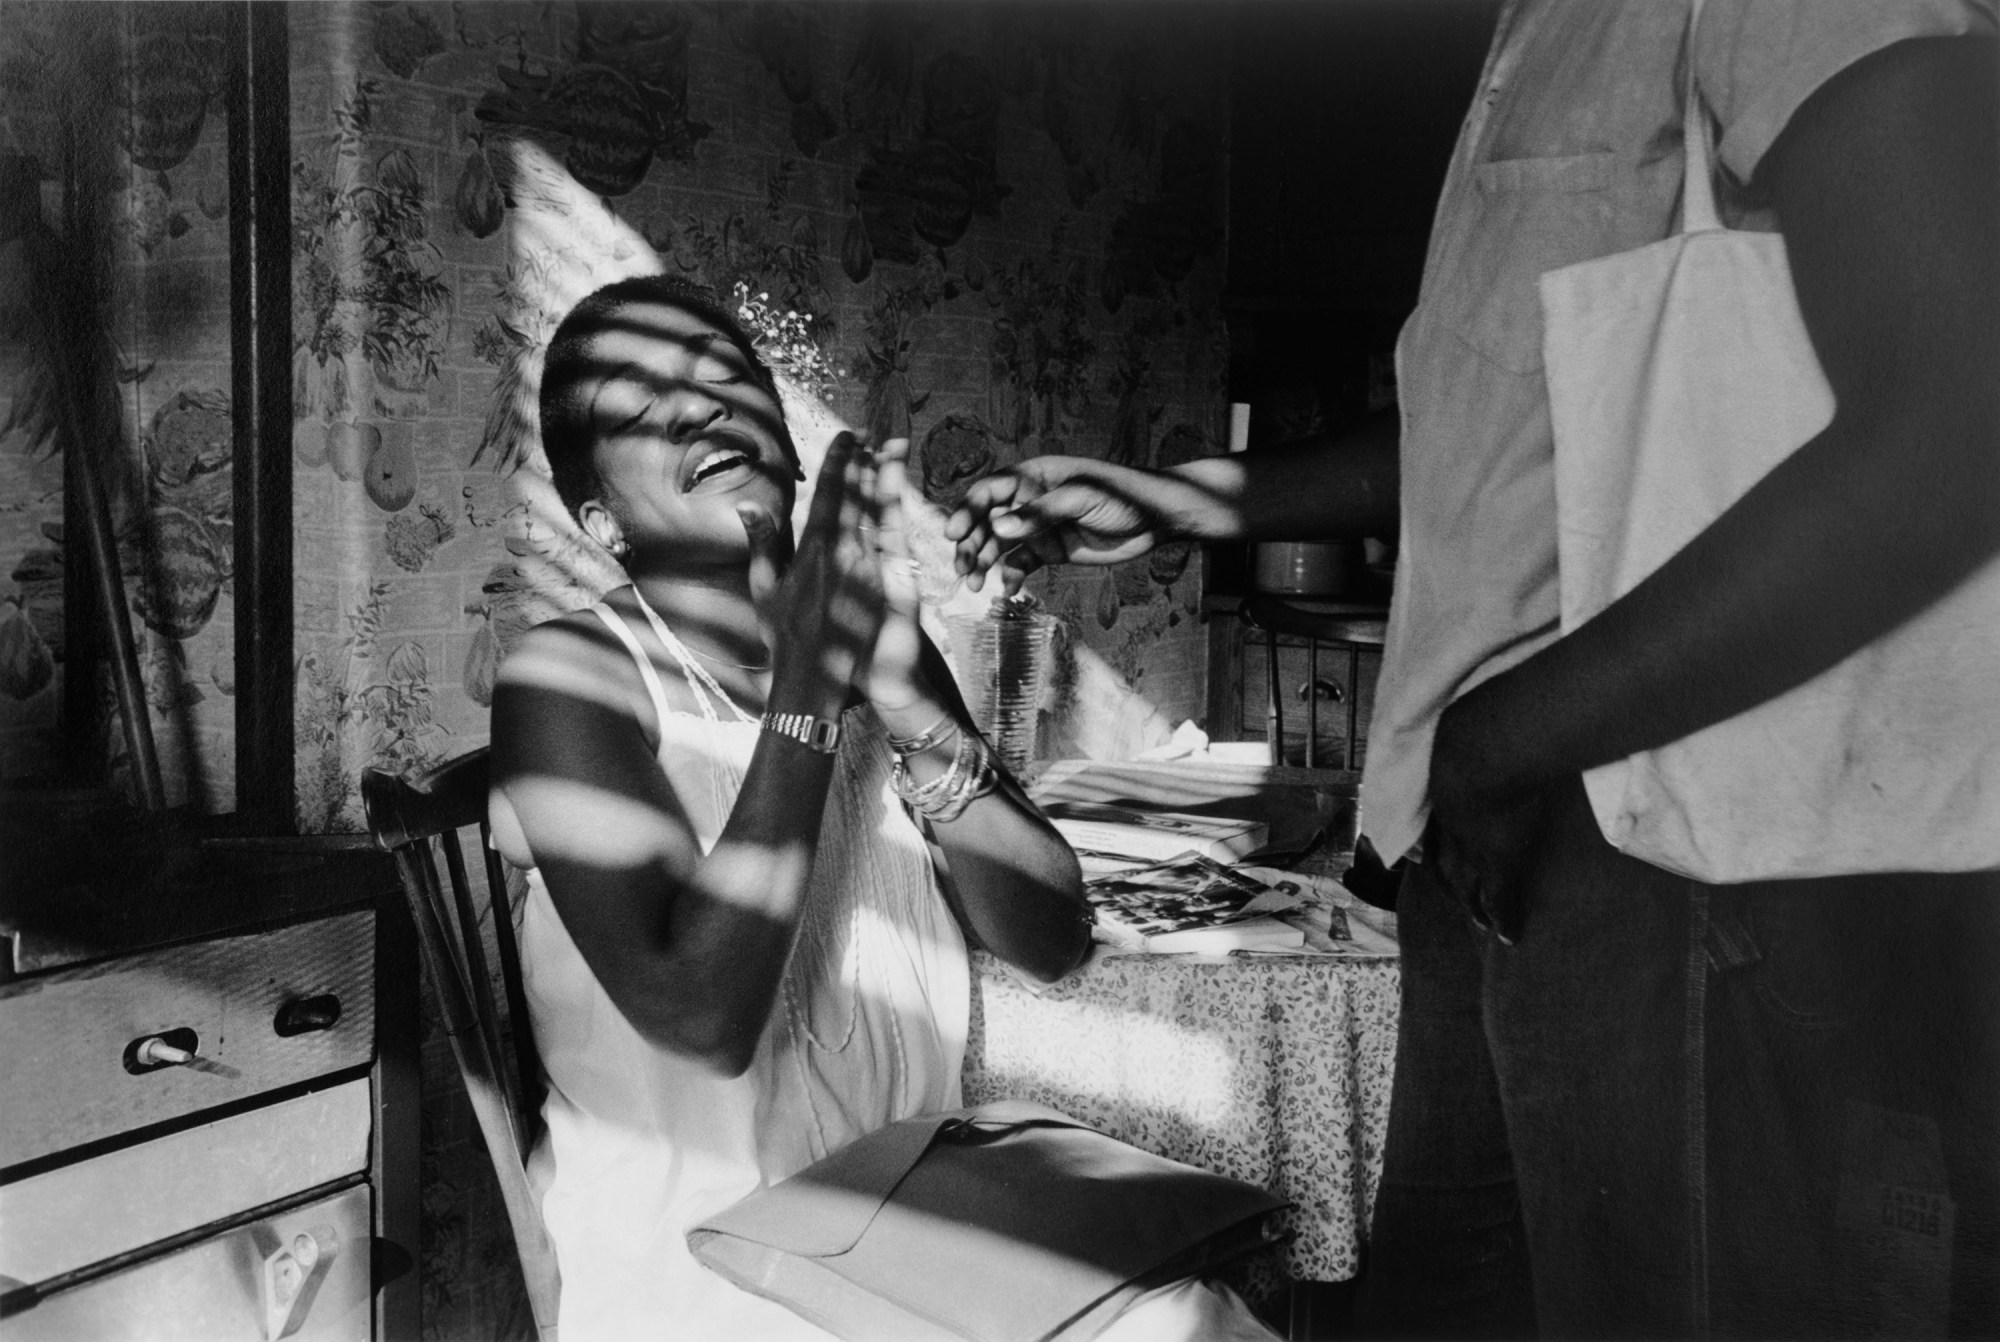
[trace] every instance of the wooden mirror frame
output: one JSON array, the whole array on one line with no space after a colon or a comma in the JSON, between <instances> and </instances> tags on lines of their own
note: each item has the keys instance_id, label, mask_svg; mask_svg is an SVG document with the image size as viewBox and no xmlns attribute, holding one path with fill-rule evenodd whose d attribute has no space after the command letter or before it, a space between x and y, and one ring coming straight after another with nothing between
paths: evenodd
<instances>
[{"instance_id":1,"label":"wooden mirror frame","mask_svg":"<svg viewBox=\"0 0 2000 1342\"><path fill-rule=\"evenodd\" d=\"M296 830L294 743L291 313L291 161L288 15L282 0L245 0L229 10L227 87L233 455L236 816L240 833L289 834Z\"/></svg>"}]
</instances>

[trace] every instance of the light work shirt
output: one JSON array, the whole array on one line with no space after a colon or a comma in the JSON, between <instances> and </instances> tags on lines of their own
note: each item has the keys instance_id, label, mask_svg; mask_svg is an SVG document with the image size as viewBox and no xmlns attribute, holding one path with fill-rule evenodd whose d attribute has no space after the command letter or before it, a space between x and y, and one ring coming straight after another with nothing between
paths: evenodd
<instances>
[{"instance_id":1,"label":"light work shirt","mask_svg":"<svg viewBox=\"0 0 2000 1342\"><path fill-rule=\"evenodd\" d=\"M1682 90L1690 5L1672 0L1514 0L1502 13L1475 98L1459 137L1434 221L1418 306L1401 333L1397 353L1401 416L1401 552L1364 777L1364 828L1385 860L1394 861L1417 845L1425 823L1432 737L1439 715L1459 694L1522 661L1559 635L1553 444L1543 371L1539 276L1545 271L1654 243L1676 231L1682 175ZM1746 184L1797 108L1825 81L1862 57L1904 38L1995 31L1993 4L1974 0L1708 0L1694 42L1698 93L1713 120L1721 169L1717 199L1731 227L1776 227Z\"/></svg>"}]
</instances>

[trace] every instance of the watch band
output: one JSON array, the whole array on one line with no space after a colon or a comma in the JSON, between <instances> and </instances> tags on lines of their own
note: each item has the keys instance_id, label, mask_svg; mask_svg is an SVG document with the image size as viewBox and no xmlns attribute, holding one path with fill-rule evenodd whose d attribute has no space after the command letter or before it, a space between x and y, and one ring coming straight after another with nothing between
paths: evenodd
<instances>
[{"instance_id":1,"label":"watch band","mask_svg":"<svg viewBox=\"0 0 2000 1342\"><path fill-rule=\"evenodd\" d=\"M842 737L842 727L838 721L820 718L808 714L767 712L759 719L762 729L790 738L819 753L830 754L836 752Z\"/></svg>"}]
</instances>

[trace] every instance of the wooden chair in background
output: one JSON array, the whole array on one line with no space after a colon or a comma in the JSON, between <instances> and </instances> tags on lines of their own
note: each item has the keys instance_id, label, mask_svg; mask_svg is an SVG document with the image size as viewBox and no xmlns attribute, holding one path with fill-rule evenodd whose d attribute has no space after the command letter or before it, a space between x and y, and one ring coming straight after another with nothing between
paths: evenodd
<instances>
[{"instance_id":1,"label":"wooden chair in background","mask_svg":"<svg viewBox=\"0 0 2000 1342\"><path fill-rule=\"evenodd\" d=\"M394 855L419 939L435 1001L496 1174L522 1268L532 1313L542 1342L555 1342L559 1276L554 1252L529 1185L524 1161L539 1122L541 1074L527 1018L518 951L502 864L491 846L486 813L490 775L486 748L453 759L411 782L371 768L362 774L361 790L370 830L378 844ZM500 1002L496 997L481 934L482 916L490 916L494 928L507 1014L511 1018L515 1076L508 1076ZM482 898L470 878L456 831L477 825L488 895ZM437 851L442 851L447 880L439 880Z\"/></svg>"},{"instance_id":2,"label":"wooden chair in background","mask_svg":"<svg viewBox=\"0 0 2000 1342\"><path fill-rule=\"evenodd\" d=\"M1243 599L1237 615L1249 627L1265 631L1267 642L1267 733L1273 766L1285 764L1284 692L1280 667L1280 635L1305 639L1307 650L1306 682L1296 693L1306 703L1305 768L1317 767L1319 705L1322 698L1346 703L1343 768L1356 771L1361 767L1360 732L1360 659L1363 651L1380 651L1385 639L1386 611L1360 606L1286 599L1260 594ZM1345 686L1319 676L1319 655L1322 645L1345 653L1347 665Z\"/></svg>"}]
</instances>

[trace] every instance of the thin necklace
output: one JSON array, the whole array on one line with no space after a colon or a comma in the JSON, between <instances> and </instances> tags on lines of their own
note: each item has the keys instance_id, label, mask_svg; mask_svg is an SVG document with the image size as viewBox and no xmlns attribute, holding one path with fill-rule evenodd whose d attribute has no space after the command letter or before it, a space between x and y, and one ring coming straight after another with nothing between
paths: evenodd
<instances>
[{"instance_id":1,"label":"thin necklace","mask_svg":"<svg viewBox=\"0 0 2000 1342\"><path fill-rule=\"evenodd\" d=\"M769 661L758 665L737 663L706 653L686 643L685 639L679 639L680 646L688 652L712 664L741 669L755 673L769 672L773 664ZM660 619L634 583L633 590L643 609L656 621Z\"/></svg>"},{"instance_id":2,"label":"thin necklace","mask_svg":"<svg viewBox=\"0 0 2000 1342\"><path fill-rule=\"evenodd\" d=\"M761 664L747 664L737 663L708 654L687 644L683 641L683 646L694 655L713 664L741 669L755 673L767 672L772 669L772 663L768 661Z\"/></svg>"}]
</instances>

